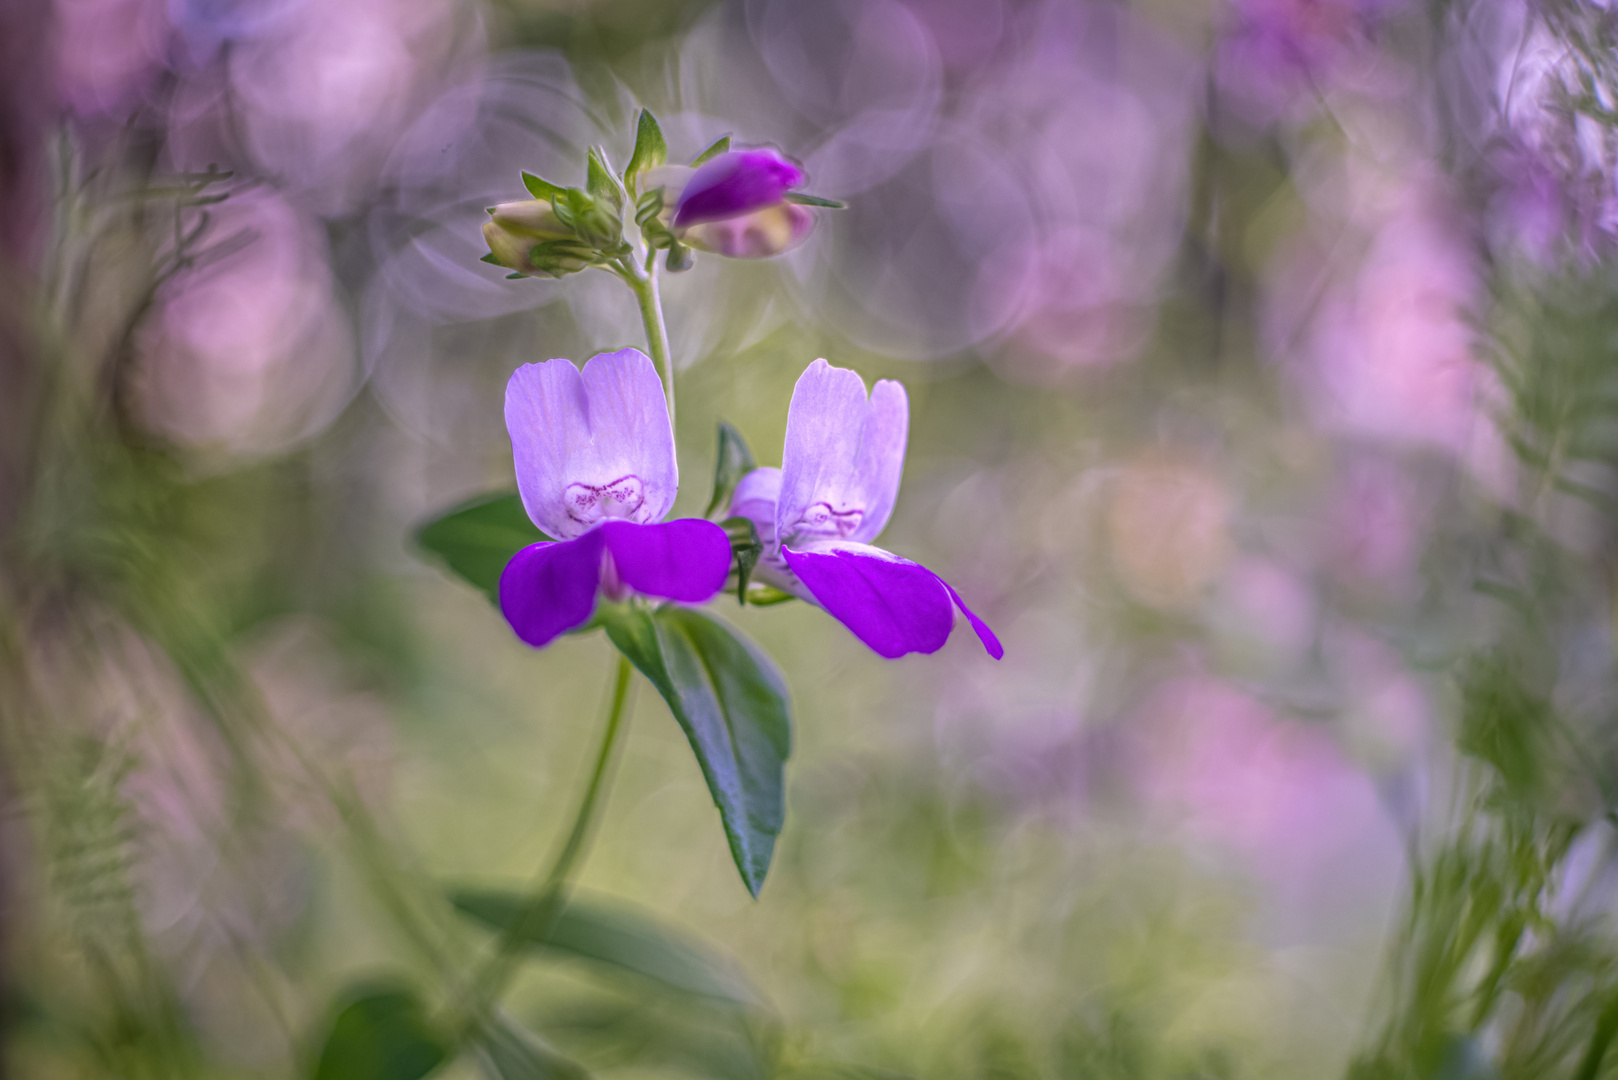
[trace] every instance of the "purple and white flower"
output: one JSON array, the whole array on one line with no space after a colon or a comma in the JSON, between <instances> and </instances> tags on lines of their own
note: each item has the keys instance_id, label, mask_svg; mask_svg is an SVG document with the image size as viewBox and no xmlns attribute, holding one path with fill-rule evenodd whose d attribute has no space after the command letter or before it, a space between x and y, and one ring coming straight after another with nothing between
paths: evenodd
<instances>
[{"instance_id":1,"label":"purple and white flower","mask_svg":"<svg viewBox=\"0 0 1618 1080\"><path fill-rule=\"evenodd\" d=\"M789 409L782 468L757 468L742 478L733 497L730 513L752 520L765 547L753 576L824 608L878 654L891 659L913 652L932 653L944 646L960 609L993 658L1004 655L999 640L947 582L926 567L871 545L889 519L898 493L907 438L908 402L904 388L895 381L879 380L869 396L859 374L816 359L798 380Z\"/></svg>"},{"instance_id":2,"label":"purple and white flower","mask_svg":"<svg viewBox=\"0 0 1618 1080\"><path fill-rule=\"evenodd\" d=\"M696 168L668 164L648 171L641 185L645 190L664 189L664 224L682 241L695 249L728 257L759 258L775 256L801 243L813 228L814 216L807 208L787 200L788 193L804 184L805 177L801 168L771 148L760 148L722 152Z\"/></svg>"},{"instance_id":3,"label":"purple and white flower","mask_svg":"<svg viewBox=\"0 0 1618 1080\"><path fill-rule=\"evenodd\" d=\"M659 378L649 358L634 348L595 355L581 370L564 358L519 367L508 382L504 413L514 452L517 483L524 507L534 524L556 541L536 543L515 554L502 573L498 592L502 611L520 639L537 648L589 621L599 595L617 601L636 593L688 603L706 602L722 588L731 562L730 542L721 527L698 518L662 522L675 500L678 484L674 437Z\"/></svg>"}]
</instances>

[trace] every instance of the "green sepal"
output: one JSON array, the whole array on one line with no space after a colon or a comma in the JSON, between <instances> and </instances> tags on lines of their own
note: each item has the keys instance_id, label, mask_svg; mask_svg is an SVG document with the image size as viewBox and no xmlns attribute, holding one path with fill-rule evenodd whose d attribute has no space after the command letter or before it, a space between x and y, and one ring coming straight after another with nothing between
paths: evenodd
<instances>
[{"instance_id":1,"label":"green sepal","mask_svg":"<svg viewBox=\"0 0 1618 1080\"><path fill-rule=\"evenodd\" d=\"M792 594L765 584L757 582L751 582L747 588L744 599L746 604L756 607L763 607L772 606L792 601L799 598Z\"/></svg>"},{"instance_id":2,"label":"green sepal","mask_svg":"<svg viewBox=\"0 0 1618 1080\"><path fill-rule=\"evenodd\" d=\"M612 181L614 197L604 202L583 189L569 187L552 199L552 206L562 224L576 233L586 246L603 253L615 253L622 243L622 224L616 184Z\"/></svg>"},{"instance_id":3,"label":"green sepal","mask_svg":"<svg viewBox=\"0 0 1618 1080\"><path fill-rule=\"evenodd\" d=\"M789 697L785 681L769 657L727 625L695 609L671 603L651 611L631 604L601 605L597 613L614 645L651 681L686 734L719 812L733 859L748 891L756 898L770 867L776 839L784 821L784 767L792 742Z\"/></svg>"},{"instance_id":4,"label":"green sepal","mask_svg":"<svg viewBox=\"0 0 1618 1080\"><path fill-rule=\"evenodd\" d=\"M691 167L698 167L715 157L729 151L731 144L731 135L727 134L721 137L691 161Z\"/></svg>"},{"instance_id":5,"label":"green sepal","mask_svg":"<svg viewBox=\"0 0 1618 1080\"><path fill-rule=\"evenodd\" d=\"M503 492L478 496L454 507L419 527L414 534L414 542L421 551L431 556L460 578L481 591L497 604L499 580L505 566L516 553L529 545L551 539L531 523L517 493Z\"/></svg>"},{"instance_id":6,"label":"green sepal","mask_svg":"<svg viewBox=\"0 0 1618 1080\"><path fill-rule=\"evenodd\" d=\"M566 189L524 170L521 175L524 186L534 198L545 200L552 200Z\"/></svg>"},{"instance_id":7,"label":"green sepal","mask_svg":"<svg viewBox=\"0 0 1618 1080\"><path fill-rule=\"evenodd\" d=\"M710 947L618 901L597 900L574 893L545 934L530 934L517 939L527 949L548 948L610 971L624 971L669 990L753 1008L761 1004L758 992L724 956ZM450 891L451 904L465 916L494 930L505 932L520 918L528 898L514 891L461 889Z\"/></svg>"},{"instance_id":8,"label":"green sepal","mask_svg":"<svg viewBox=\"0 0 1618 1080\"><path fill-rule=\"evenodd\" d=\"M680 273L691 269L695 261L692 249L676 241L669 245L665 261L666 269L672 273Z\"/></svg>"},{"instance_id":9,"label":"green sepal","mask_svg":"<svg viewBox=\"0 0 1618 1080\"><path fill-rule=\"evenodd\" d=\"M453 1040L432 1025L425 1006L413 988L391 982L366 984L349 990L342 997L347 1003L335 1011L312 1074L313 1080L420 1080L437 1070L453 1053Z\"/></svg>"},{"instance_id":10,"label":"green sepal","mask_svg":"<svg viewBox=\"0 0 1618 1080\"><path fill-rule=\"evenodd\" d=\"M509 280L520 279L530 276L519 272L511 272L506 275L504 279Z\"/></svg>"},{"instance_id":11,"label":"green sepal","mask_svg":"<svg viewBox=\"0 0 1618 1080\"><path fill-rule=\"evenodd\" d=\"M638 196L636 203L635 220L650 248L657 250L673 247L679 242L661 218L665 205L662 186L644 192Z\"/></svg>"},{"instance_id":12,"label":"green sepal","mask_svg":"<svg viewBox=\"0 0 1618 1080\"><path fill-rule=\"evenodd\" d=\"M743 476L758 467L747 443L738 430L728 422L720 421L718 427L715 474L711 498L703 516L714 521L716 513L727 511L730 499Z\"/></svg>"},{"instance_id":13,"label":"green sepal","mask_svg":"<svg viewBox=\"0 0 1618 1080\"><path fill-rule=\"evenodd\" d=\"M576 272L598 263L601 259L601 252L579 241L561 239L534 244L529 253L529 262L536 268L556 277Z\"/></svg>"},{"instance_id":14,"label":"green sepal","mask_svg":"<svg viewBox=\"0 0 1618 1080\"><path fill-rule=\"evenodd\" d=\"M631 192L637 190L637 179L644 172L663 165L667 162L667 145L659 125L650 110L643 108L640 112L637 124L636 142L629 162L624 173L624 182Z\"/></svg>"},{"instance_id":15,"label":"green sepal","mask_svg":"<svg viewBox=\"0 0 1618 1080\"><path fill-rule=\"evenodd\" d=\"M754 522L748 518L736 516L724 519L720 524L729 537L736 566L738 604L745 604L748 585L753 571L764 549Z\"/></svg>"},{"instance_id":16,"label":"green sepal","mask_svg":"<svg viewBox=\"0 0 1618 1080\"><path fill-rule=\"evenodd\" d=\"M787 192L783 197L784 201L800 205L832 209L846 209L846 204L841 202L801 192Z\"/></svg>"},{"instance_id":17,"label":"green sepal","mask_svg":"<svg viewBox=\"0 0 1618 1080\"><path fill-rule=\"evenodd\" d=\"M496 257L490 252L480 257L480 261L493 265L501 265Z\"/></svg>"}]
</instances>

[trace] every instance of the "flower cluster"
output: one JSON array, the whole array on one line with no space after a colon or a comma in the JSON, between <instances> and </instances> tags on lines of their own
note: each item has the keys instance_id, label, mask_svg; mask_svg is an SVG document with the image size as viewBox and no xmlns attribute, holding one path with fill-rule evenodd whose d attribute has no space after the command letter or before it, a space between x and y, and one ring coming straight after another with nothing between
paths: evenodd
<instances>
[{"instance_id":1,"label":"flower cluster","mask_svg":"<svg viewBox=\"0 0 1618 1080\"><path fill-rule=\"evenodd\" d=\"M601 628L619 655L596 780L613 752L633 668L658 691L697 757L744 886L759 895L785 815L784 767L792 746L791 694L771 658L734 628L698 608L733 583L738 602L763 606L797 598L823 609L883 658L939 651L962 616L994 659L1004 655L999 640L949 583L925 566L875 546L897 500L910 421L907 394L898 382L879 380L869 394L859 374L816 359L799 378L790 402L780 468L757 466L740 433L722 423L714 492L705 517L667 520L680 487L674 424L675 376L657 280L660 269L681 270L700 252L741 259L776 255L805 240L815 224L813 208L840 205L802 192L804 170L772 149L735 149L723 138L686 166L670 165L657 121L643 110L633 154L622 172L613 173L602 150L589 151L585 186L568 189L524 173L533 200L494 206L484 230L490 261L521 277L558 277L595 267L615 275L635 294L648 347L600 353L580 367L565 358L521 365L509 378L504 405L519 492L480 498L429 523L418 535L423 547L493 598L520 641L538 649L569 633ZM579 810L577 830L586 830L598 789L593 781ZM569 846L549 879L565 879Z\"/></svg>"},{"instance_id":2,"label":"flower cluster","mask_svg":"<svg viewBox=\"0 0 1618 1080\"><path fill-rule=\"evenodd\" d=\"M635 222L649 253L666 252L666 265L672 272L690 268L693 250L735 258L762 258L781 254L805 240L815 224L810 206L835 208L841 204L801 192L804 170L772 148L732 149L729 135L719 140L686 166L666 164L667 150L660 130L649 112L642 111L635 150L623 172L614 174L602 149L589 151L585 186L566 188L526 172L522 181L535 199L492 206L482 232L490 250L484 261L508 269L516 277L560 277L593 266L610 268L633 250L624 233L624 210L633 204Z\"/></svg>"},{"instance_id":3,"label":"flower cluster","mask_svg":"<svg viewBox=\"0 0 1618 1080\"><path fill-rule=\"evenodd\" d=\"M732 568L732 542L723 527L701 518L663 522L679 488L674 441L656 372L644 353L626 349L593 357L580 371L564 358L519 367L508 383L505 411L522 502L533 523L555 540L532 544L515 554L499 580L500 607L519 638L536 647L589 623L599 598L620 602L637 595L689 603L704 603L722 590ZM879 380L869 398L860 375L821 360L804 371L791 398L782 468L756 468L744 474L731 499L730 515L751 522L763 547L752 574L760 580L825 609L874 651L887 658L938 651L948 639L958 608L994 658L1004 652L997 638L944 579L923 566L871 545L887 523L897 497L908 429L908 401L900 383Z\"/></svg>"}]
</instances>

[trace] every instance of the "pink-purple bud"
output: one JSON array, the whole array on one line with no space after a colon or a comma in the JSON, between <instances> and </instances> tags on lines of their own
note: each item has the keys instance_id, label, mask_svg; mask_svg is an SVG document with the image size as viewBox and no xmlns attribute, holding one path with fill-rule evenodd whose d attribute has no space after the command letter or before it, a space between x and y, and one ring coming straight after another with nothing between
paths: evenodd
<instances>
[{"instance_id":1,"label":"pink-purple bud","mask_svg":"<svg viewBox=\"0 0 1618 1080\"><path fill-rule=\"evenodd\" d=\"M804 182L804 173L799 167L771 148L721 153L696 169L681 192L674 214L673 227L680 229L703 223L727 220L782 203L786 194Z\"/></svg>"}]
</instances>

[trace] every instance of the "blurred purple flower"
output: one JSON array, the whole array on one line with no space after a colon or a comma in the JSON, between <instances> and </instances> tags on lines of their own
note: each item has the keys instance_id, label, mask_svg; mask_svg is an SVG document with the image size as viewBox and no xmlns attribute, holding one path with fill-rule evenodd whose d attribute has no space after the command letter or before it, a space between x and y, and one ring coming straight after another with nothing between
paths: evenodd
<instances>
[{"instance_id":1,"label":"blurred purple flower","mask_svg":"<svg viewBox=\"0 0 1618 1080\"><path fill-rule=\"evenodd\" d=\"M1358 58L1370 55L1369 45L1382 22L1404 4L1404 0L1235 0L1232 23L1225 32L1213 59L1218 85L1232 96L1229 102L1255 122L1266 123L1313 100L1315 94L1299 92L1328 83Z\"/></svg>"},{"instance_id":2,"label":"blurred purple flower","mask_svg":"<svg viewBox=\"0 0 1618 1080\"><path fill-rule=\"evenodd\" d=\"M1553 263L1564 256L1586 262L1609 253L1618 237L1618 153L1604 114L1613 99L1609 59L1589 53L1572 32L1538 24L1525 28L1496 74L1501 137L1493 155L1497 183L1490 211L1497 238L1541 263ZM1592 19L1596 24L1585 28L1591 41L1605 34L1596 30L1605 15L1594 7L1577 11L1575 22Z\"/></svg>"},{"instance_id":3,"label":"blurred purple flower","mask_svg":"<svg viewBox=\"0 0 1618 1080\"><path fill-rule=\"evenodd\" d=\"M803 170L771 148L724 152L698 167L664 166L648 171L642 185L646 191L661 187L664 191L665 223L682 241L699 250L730 257L759 258L780 254L804 240L814 225L814 216L806 207L787 201L788 193L804 184Z\"/></svg>"},{"instance_id":4,"label":"blurred purple flower","mask_svg":"<svg viewBox=\"0 0 1618 1080\"><path fill-rule=\"evenodd\" d=\"M536 543L517 553L504 569L499 586L500 607L519 638L537 648L589 620L599 593L619 601L634 592L690 603L706 601L722 588L732 560L729 539L718 525L697 519L660 522L675 500L678 480L673 433L657 372L645 354L631 348L595 355L581 371L565 358L520 366L508 382L505 410L522 501L533 523L557 541Z\"/></svg>"},{"instance_id":5,"label":"blurred purple flower","mask_svg":"<svg viewBox=\"0 0 1618 1080\"><path fill-rule=\"evenodd\" d=\"M798 380L790 407L781 469L759 468L745 475L733 496L731 513L754 521L765 548L754 574L760 579L821 606L878 654L891 659L913 652L935 653L949 637L957 607L964 614L993 658L1004 653L992 630L970 610L947 582L925 567L871 545L889 519L899 488L908 426L908 402L903 386L890 380L879 380L868 398L860 375L817 359Z\"/></svg>"}]
</instances>

